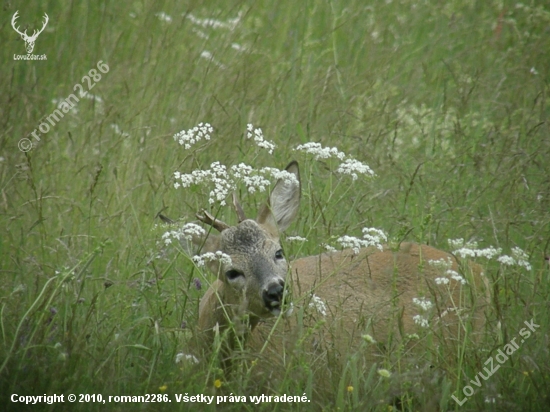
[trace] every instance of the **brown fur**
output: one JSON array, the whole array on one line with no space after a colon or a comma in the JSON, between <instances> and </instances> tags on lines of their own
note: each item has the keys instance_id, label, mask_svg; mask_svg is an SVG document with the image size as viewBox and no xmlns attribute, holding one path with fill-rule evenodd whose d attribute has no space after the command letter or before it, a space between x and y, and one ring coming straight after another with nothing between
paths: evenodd
<instances>
[{"instance_id":1,"label":"brown fur","mask_svg":"<svg viewBox=\"0 0 550 412\"><path fill-rule=\"evenodd\" d=\"M233 351L248 341L254 358L266 361L263 376L269 379L292 363L303 361L303 354L326 375L340 369L351 354L360 353L365 362L372 362L381 351L388 353L402 341L410 341L409 346L428 347L423 341L436 342L430 347L454 353L465 339L473 339L484 325L484 309L488 302L489 289L478 265L459 261L450 254L426 245L403 243L395 248L384 246L382 251L374 247L361 249L356 255L352 249L301 258L288 264L273 256L280 247L278 227L283 231L296 216L299 203L300 187L290 188L279 180L267 204L260 212L257 221L245 220L236 226L223 230L220 236L208 239L208 250L221 250L232 257L232 265L219 270L219 279L214 282L201 301L199 311L199 328L208 346L213 342L215 334L227 332L227 343L222 349L224 360L234 357ZM293 313L289 316L275 316L262 298L269 286L283 278L290 296L284 299L293 303ZM444 276L444 270L435 267L428 262L441 259L452 262L452 270L461 273L468 282L465 286L453 279L446 285L436 284L435 279ZM412 299L426 297L434 306L425 313ZM421 328L412 318L419 314L428 318L430 328ZM232 280L223 275L232 269L242 272L244 276ZM323 315L315 306L315 299L320 299L327 308ZM298 165L294 162L286 168L299 179ZM377 342L367 343L367 334ZM409 339L416 332L420 340ZM222 222L216 222L219 227L226 227ZM281 302L283 312L287 309Z\"/></svg>"}]
</instances>

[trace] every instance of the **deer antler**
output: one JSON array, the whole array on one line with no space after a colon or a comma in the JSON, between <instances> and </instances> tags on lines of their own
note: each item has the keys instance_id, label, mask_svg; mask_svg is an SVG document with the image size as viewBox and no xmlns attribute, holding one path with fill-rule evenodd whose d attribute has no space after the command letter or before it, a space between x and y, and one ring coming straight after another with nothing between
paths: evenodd
<instances>
[{"instance_id":1,"label":"deer antler","mask_svg":"<svg viewBox=\"0 0 550 412\"><path fill-rule=\"evenodd\" d=\"M227 224L217 219L205 210L202 210L202 214L197 212L196 216L200 221L206 224L211 226L220 232L229 228L230 226Z\"/></svg>"},{"instance_id":2,"label":"deer antler","mask_svg":"<svg viewBox=\"0 0 550 412\"><path fill-rule=\"evenodd\" d=\"M237 214L238 220L239 224L240 223L245 220L246 220L246 217L238 199L236 193L233 193L233 205Z\"/></svg>"},{"instance_id":3,"label":"deer antler","mask_svg":"<svg viewBox=\"0 0 550 412\"><path fill-rule=\"evenodd\" d=\"M17 18L19 17L18 15L18 11L16 11L12 18L12 19L11 23L13 28L16 32L22 36L27 36L26 33L26 29L24 33L21 32L18 27L15 26Z\"/></svg>"},{"instance_id":4,"label":"deer antler","mask_svg":"<svg viewBox=\"0 0 550 412\"><path fill-rule=\"evenodd\" d=\"M44 22L42 28L38 31L35 30L32 36L30 37L35 38L45 29L45 28L48 22L49 22L49 18L47 14L45 12L44 17L45 21Z\"/></svg>"}]
</instances>

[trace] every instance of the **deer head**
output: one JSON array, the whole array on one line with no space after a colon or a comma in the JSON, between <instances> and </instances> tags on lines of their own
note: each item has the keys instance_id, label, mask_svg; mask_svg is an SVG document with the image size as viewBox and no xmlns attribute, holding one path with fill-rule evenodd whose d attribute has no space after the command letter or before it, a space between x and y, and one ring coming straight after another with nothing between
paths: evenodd
<instances>
[{"instance_id":1,"label":"deer head","mask_svg":"<svg viewBox=\"0 0 550 412\"><path fill-rule=\"evenodd\" d=\"M248 324L240 332L245 333L255 327L259 319L279 314L283 303L283 293L288 266L279 241L279 233L287 228L295 218L299 209L300 191L299 169L297 162L291 162L286 169L292 179L279 179L272 191L267 203L261 208L255 220L247 219L238 201L234 198L234 205L237 212L239 223L235 226L230 226L216 219L206 211L196 215L200 220L220 231L220 235L210 235L206 241L194 239L195 243L204 245L202 251L221 251L231 257L231 263L218 268L218 279L207 292L201 301L199 312L199 328L207 332L230 321L235 323L239 320L245 318Z\"/></svg>"},{"instance_id":2,"label":"deer head","mask_svg":"<svg viewBox=\"0 0 550 412\"><path fill-rule=\"evenodd\" d=\"M18 17L18 11L16 11L12 19L11 23L13 28L21 37L24 40L26 49L28 54L31 54L34 48L35 42L38 36L45 28L49 20L48 16L45 12L44 17L43 27L39 30L34 30L33 34L30 36L27 35L26 30L23 32L20 31L18 27L16 27L16 21Z\"/></svg>"}]
</instances>

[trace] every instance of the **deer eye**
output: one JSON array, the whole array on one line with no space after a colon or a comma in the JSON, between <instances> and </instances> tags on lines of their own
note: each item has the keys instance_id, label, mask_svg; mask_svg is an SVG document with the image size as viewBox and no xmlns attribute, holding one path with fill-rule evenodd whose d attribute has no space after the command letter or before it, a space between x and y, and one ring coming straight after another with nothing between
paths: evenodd
<instances>
[{"instance_id":1,"label":"deer eye","mask_svg":"<svg viewBox=\"0 0 550 412\"><path fill-rule=\"evenodd\" d=\"M225 274L227 279L231 281L236 279L241 276L245 277L244 276L244 274L242 271L234 269L227 270Z\"/></svg>"},{"instance_id":2,"label":"deer eye","mask_svg":"<svg viewBox=\"0 0 550 412\"><path fill-rule=\"evenodd\" d=\"M276 251L275 256L276 259L282 259L284 258L284 254L282 249L278 249L280 250Z\"/></svg>"}]
</instances>

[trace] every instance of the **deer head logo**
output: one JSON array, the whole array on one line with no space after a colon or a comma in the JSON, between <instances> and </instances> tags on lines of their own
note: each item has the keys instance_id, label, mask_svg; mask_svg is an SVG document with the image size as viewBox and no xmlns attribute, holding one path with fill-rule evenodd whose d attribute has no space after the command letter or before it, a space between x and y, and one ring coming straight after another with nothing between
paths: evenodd
<instances>
[{"instance_id":1,"label":"deer head logo","mask_svg":"<svg viewBox=\"0 0 550 412\"><path fill-rule=\"evenodd\" d=\"M12 19L11 24L14 29L21 37L24 40L26 49L28 54L31 54L34 48L35 42L38 36L45 28L49 20L48 16L45 12L44 17L44 22L42 27L39 31L35 30L34 31L31 37L27 35L26 30L23 32L20 31L18 27L16 27L16 21L18 17L18 11L16 11Z\"/></svg>"}]
</instances>

